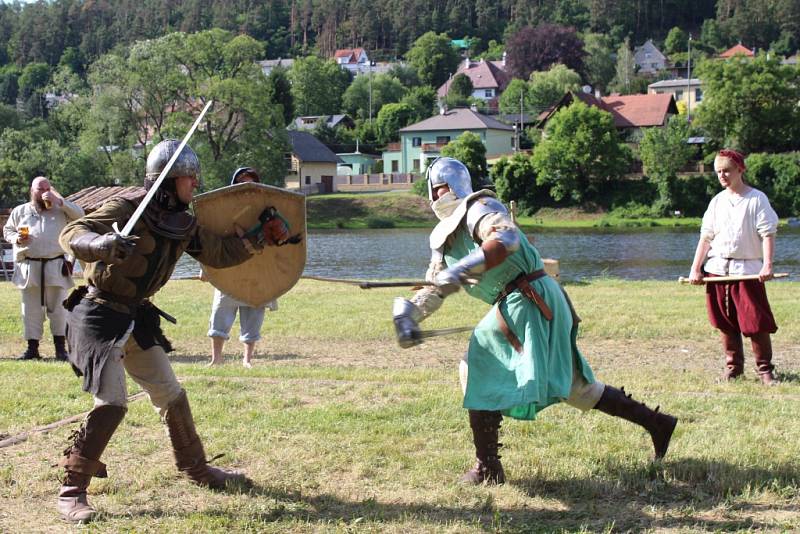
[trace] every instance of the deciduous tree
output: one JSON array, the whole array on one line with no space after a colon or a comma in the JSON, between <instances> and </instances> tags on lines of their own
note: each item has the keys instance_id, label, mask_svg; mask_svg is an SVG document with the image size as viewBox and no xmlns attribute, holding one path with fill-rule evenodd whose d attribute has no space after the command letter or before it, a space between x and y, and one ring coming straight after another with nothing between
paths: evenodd
<instances>
[{"instance_id":1,"label":"deciduous tree","mask_svg":"<svg viewBox=\"0 0 800 534\"><path fill-rule=\"evenodd\" d=\"M417 72L421 82L436 88L446 81L451 74L455 73L460 60L457 52L450 42L450 38L443 34L437 34L431 31L426 33L419 37L406 55L409 62Z\"/></svg>"},{"instance_id":2,"label":"deciduous tree","mask_svg":"<svg viewBox=\"0 0 800 534\"><path fill-rule=\"evenodd\" d=\"M553 199L557 201L569 200L579 202L592 200L604 183L620 177L629 166L631 158L630 150L621 142L615 129L611 114L600 109L578 101L555 113L546 125L544 138L534 149L533 164L537 174L537 184L548 187Z\"/></svg>"},{"instance_id":3,"label":"deciduous tree","mask_svg":"<svg viewBox=\"0 0 800 534\"><path fill-rule=\"evenodd\" d=\"M552 65L560 63L578 72L583 72L583 59L586 54L583 44L574 29L553 24L541 24L535 27L527 26L520 30L508 39L506 48L508 69L512 76L527 80L531 72L548 70Z\"/></svg>"},{"instance_id":4,"label":"deciduous tree","mask_svg":"<svg viewBox=\"0 0 800 534\"><path fill-rule=\"evenodd\" d=\"M443 147L440 155L454 158L462 162L470 172L473 190L479 190L488 178L488 169L486 161L486 148L479 135L469 131L466 131Z\"/></svg>"}]
</instances>

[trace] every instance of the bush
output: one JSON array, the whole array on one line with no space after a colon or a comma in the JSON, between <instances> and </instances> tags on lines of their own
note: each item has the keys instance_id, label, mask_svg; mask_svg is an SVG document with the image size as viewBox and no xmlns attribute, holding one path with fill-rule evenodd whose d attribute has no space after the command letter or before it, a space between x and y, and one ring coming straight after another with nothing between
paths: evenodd
<instances>
[{"instance_id":1,"label":"bush","mask_svg":"<svg viewBox=\"0 0 800 534\"><path fill-rule=\"evenodd\" d=\"M747 170L745 176L745 180L754 187L764 192L769 199L772 206L780 217L794 216L800 213L800 165L798 161L798 153L771 154L759 153L750 155L746 160Z\"/></svg>"},{"instance_id":2,"label":"bush","mask_svg":"<svg viewBox=\"0 0 800 534\"><path fill-rule=\"evenodd\" d=\"M395 222L391 220L378 217L371 217L366 219L366 223L368 228L377 229L395 228Z\"/></svg>"},{"instance_id":3,"label":"bush","mask_svg":"<svg viewBox=\"0 0 800 534\"><path fill-rule=\"evenodd\" d=\"M428 198L427 180L421 177L416 181L412 185L412 192L416 194L421 197Z\"/></svg>"}]
</instances>

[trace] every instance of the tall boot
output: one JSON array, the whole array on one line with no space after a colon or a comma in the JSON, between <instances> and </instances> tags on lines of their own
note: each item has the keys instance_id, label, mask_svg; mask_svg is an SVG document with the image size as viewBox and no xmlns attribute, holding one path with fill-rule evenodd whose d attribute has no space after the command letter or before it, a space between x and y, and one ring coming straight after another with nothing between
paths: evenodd
<instances>
[{"instance_id":1,"label":"tall boot","mask_svg":"<svg viewBox=\"0 0 800 534\"><path fill-rule=\"evenodd\" d=\"M473 435L477 461L474 467L459 478L461 482L475 485L485 483L492 485L505 483L505 476L498 452L502 444L498 443L500 426L502 421L502 414L497 411L483 411L469 410L469 420Z\"/></svg>"},{"instance_id":2,"label":"tall boot","mask_svg":"<svg viewBox=\"0 0 800 534\"><path fill-rule=\"evenodd\" d=\"M726 368L723 374L724 380L732 380L742 375L744 370L744 355L742 338L740 333L736 332L733 333L721 332L721 339L725 353L726 364Z\"/></svg>"},{"instance_id":3,"label":"tall boot","mask_svg":"<svg viewBox=\"0 0 800 534\"><path fill-rule=\"evenodd\" d=\"M58 361L68 361L68 355L66 349L66 340L65 336L58 336L54 335L53 338L55 350L55 359Z\"/></svg>"},{"instance_id":4,"label":"tall boot","mask_svg":"<svg viewBox=\"0 0 800 534\"><path fill-rule=\"evenodd\" d=\"M65 520L77 523L86 523L95 516L96 510L88 503L87 489L93 475L104 479L107 475L106 466L99 460L111 437L124 417L128 408L111 405L102 405L94 408L87 416L81 427L70 436L74 443L64 451L64 456L58 465L65 467L65 476L59 492L57 507L59 512Z\"/></svg>"},{"instance_id":5,"label":"tall boot","mask_svg":"<svg viewBox=\"0 0 800 534\"><path fill-rule=\"evenodd\" d=\"M772 358L772 351L771 338L769 333L759 333L751 336L751 345L755 357L756 369L761 380L764 385L773 385L778 383L774 375L774 367L771 362Z\"/></svg>"},{"instance_id":6,"label":"tall boot","mask_svg":"<svg viewBox=\"0 0 800 534\"><path fill-rule=\"evenodd\" d=\"M41 359L39 352L39 340L33 339L27 339L27 349L22 355L17 358L19 360L26 360Z\"/></svg>"},{"instance_id":7,"label":"tall boot","mask_svg":"<svg viewBox=\"0 0 800 534\"><path fill-rule=\"evenodd\" d=\"M224 489L229 482L246 484L250 482L242 473L217 468L209 465L205 455L204 449L196 430L186 392L182 390L178 398L173 401L168 407L164 417L167 425L172 445L177 468L196 484L216 489Z\"/></svg>"},{"instance_id":8,"label":"tall boot","mask_svg":"<svg viewBox=\"0 0 800 534\"><path fill-rule=\"evenodd\" d=\"M659 459L665 456L674 430L678 419L667 414L660 413L657 406L655 410L648 408L645 404L635 401L624 392L624 388L618 389L606 385L600 399L594 408L610 415L622 418L639 425L646 429L650 435L654 446L655 459Z\"/></svg>"}]
</instances>

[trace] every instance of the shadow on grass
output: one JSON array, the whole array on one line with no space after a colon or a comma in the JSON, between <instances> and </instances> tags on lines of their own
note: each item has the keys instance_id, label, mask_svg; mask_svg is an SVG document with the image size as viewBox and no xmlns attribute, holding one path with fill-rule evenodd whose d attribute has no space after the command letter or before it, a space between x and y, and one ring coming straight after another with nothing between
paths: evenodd
<instances>
[{"instance_id":1,"label":"shadow on grass","mask_svg":"<svg viewBox=\"0 0 800 534\"><path fill-rule=\"evenodd\" d=\"M269 507L248 513L248 508L214 508L204 511L203 515L225 519L233 525L241 521L267 523L279 521L297 521L301 524L334 525L355 525L365 521L400 525L409 521L418 527L423 524L444 528L459 523L478 526L486 531L521 532L545 532L576 529L635 531L650 529L699 529L719 531L775 528L777 524L749 517L731 518L731 510L762 515L772 512L796 511L796 506L729 502L738 496L762 489L794 488L800 477L798 465L780 464L773 470L740 466L720 461L707 461L690 458L633 467L611 461L600 467L602 476L555 480L510 478L507 484L517 487L533 498L560 501L561 507L497 506L493 494L497 490L488 488L464 488L470 505L445 506L422 500L417 502L386 503L371 497L362 501L348 501L332 494L303 495L298 491L289 491L256 484L247 489L232 489L227 491L271 501ZM133 514L151 517L174 512L149 509ZM715 509L724 504L724 513L714 518ZM474 491L485 492L485 499L475 498Z\"/></svg>"},{"instance_id":2,"label":"shadow on grass","mask_svg":"<svg viewBox=\"0 0 800 534\"><path fill-rule=\"evenodd\" d=\"M794 372L777 372L777 379L781 382L792 383L796 383L800 382L800 373Z\"/></svg>"},{"instance_id":3,"label":"shadow on grass","mask_svg":"<svg viewBox=\"0 0 800 534\"><path fill-rule=\"evenodd\" d=\"M296 353L268 353L255 356L254 361L268 363L274 361L285 361L307 359L307 357ZM177 355L169 354L170 361L176 363L199 364L207 364L210 360L210 355ZM224 353L225 362L230 364L237 363L241 360L242 355L239 353Z\"/></svg>"}]
</instances>

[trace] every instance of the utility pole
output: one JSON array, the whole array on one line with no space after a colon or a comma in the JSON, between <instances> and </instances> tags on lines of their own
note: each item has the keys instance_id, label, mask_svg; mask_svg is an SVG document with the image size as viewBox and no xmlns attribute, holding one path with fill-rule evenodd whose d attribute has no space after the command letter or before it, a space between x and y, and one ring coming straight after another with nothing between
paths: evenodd
<instances>
[{"instance_id":1,"label":"utility pole","mask_svg":"<svg viewBox=\"0 0 800 534\"><path fill-rule=\"evenodd\" d=\"M373 62L371 60L368 67L369 89L369 122L372 123L372 85L371 81L372 75L372 66Z\"/></svg>"},{"instance_id":2,"label":"utility pole","mask_svg":"<svg viewBox=\"0 0 800 534\"><path fill-rule=\"evenodd\" d=\"M687 90L686 94L687 100L687 122L690 123L691 121L690 113L691 99L691 44L692 36L690 32L688 40L687 70Z\"/></svg>"},{"instance_id":3,"label":"utility pole","mask_svg":"<svg viewBox=\"0 0 800 534\"><path fill-rule=\"evenodd\" d=\"M521 149L521 136L523 125L523 110L524 94L524 90L520 90L520 110L519 123L519 127L517 131L517 140L516 147L518 153Z\"/></svg>"}]
</instances>

